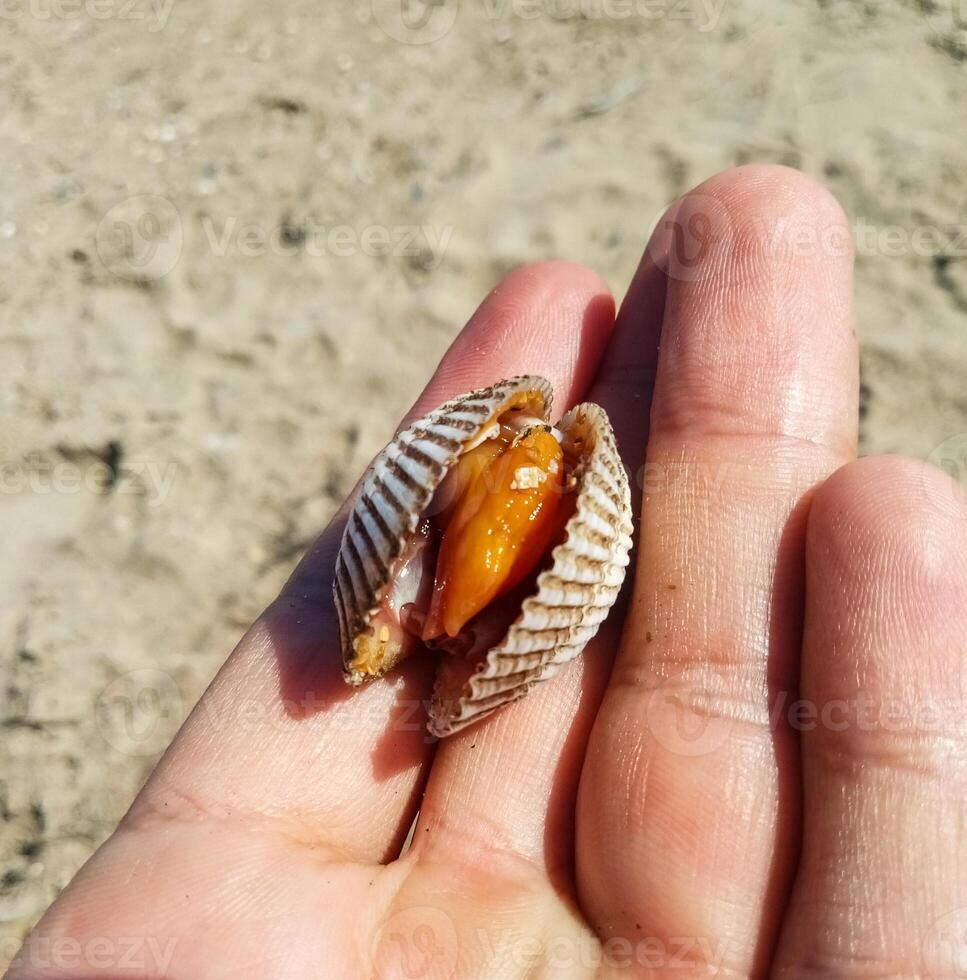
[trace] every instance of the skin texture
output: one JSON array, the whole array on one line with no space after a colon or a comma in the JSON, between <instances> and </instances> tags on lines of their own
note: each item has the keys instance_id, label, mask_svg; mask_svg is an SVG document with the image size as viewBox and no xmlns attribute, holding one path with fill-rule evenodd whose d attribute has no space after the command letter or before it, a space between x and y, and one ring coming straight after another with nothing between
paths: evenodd
<instances>
[{"instance_id":1,"label":"skin texture","mask_svg":"<svg viewBox=\"0 0 967 980\"><path fill-rule=\"evenodd\" d=\"M520 269L492 291L445 357L412 412L419 415L457 393L520 372L542 373L554 383L558 409L588 397L611 414L641 512L633 583L583 658L521 702L437 746L425 737L420 702L429 692L429 663L417 661L356 693L342 685L329 588L345 507L230 657L111 839L94 856L39 923L10 977L398 978L783 977L955 977L967 975L967 729L964 718L967 629L967 500L942 472L894 457L855 460L858 379L847 224L838 204L810 179L779 167L745 167L715 176L672 206L652 237L617 319L605 285L587 269L557 262ZM412 848L396 857L419 809Z\"/></svg>"}]
</instances>

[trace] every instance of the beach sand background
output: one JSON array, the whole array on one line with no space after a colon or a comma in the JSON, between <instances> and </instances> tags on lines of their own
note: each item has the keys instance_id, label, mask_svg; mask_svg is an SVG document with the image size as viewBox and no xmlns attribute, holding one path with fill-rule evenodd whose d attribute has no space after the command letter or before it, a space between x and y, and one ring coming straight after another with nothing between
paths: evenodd
<instances>
[{"instance_id":1,"label":"beach sand background","mask_svg":"<svg viewBox=\"0 0 967 980\"><path fill-rule=\"evenodd\" d=\"M392 428L478 300L512 267L541 258L562 257L589 264L623 294L651 227L670 200L722 167L760 159L791 164L828 183L855 222L859 330L863 347L863 450L929 456L953 471L967 469L967 159L967 25L954 4L660 0L443 0L405 22L391 0L344 4L195 0L10 0L0 18L0 459L2 466L0 580L0 964L12 956L25 930L115 824L170 736L253 617L266 604Z\"/></svg>"}]
</instances>

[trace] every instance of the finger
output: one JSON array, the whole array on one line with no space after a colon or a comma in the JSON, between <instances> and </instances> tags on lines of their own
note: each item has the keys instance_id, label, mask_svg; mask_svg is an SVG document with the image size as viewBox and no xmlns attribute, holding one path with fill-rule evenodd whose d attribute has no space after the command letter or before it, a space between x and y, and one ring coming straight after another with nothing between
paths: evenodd
<instances>
[{"instance_id":1,"label":"finger","mask_svg":"<svg viewBox=\"0 0 967 980\"><path fill-rule=\"evenodd\" d=\"M247 634L190 717L134 806L129 823L160 812L216 815L236 820L269 818L293 838L328 845L338 853L358 859L383 859L397 851L418 803L424 765L432 751L422 707L429 690L432 664L417 657L383 680L356 691L343 684L338 653L338 632L330 597L334 562L343 524L337 519L310 551L280 595ZM562 400L589 380L612 327L613 304L599 278L577 265L550 263L518 270L492 292L450 349L413 410L419 415L462 391L526 371L548 376Z\"/></svg>"},{"instance_id":2,"label":"finger","mask_svg":"<svg viewBox=\"0 0 967 980\"><path fill-rule=\"evenodd\" d=\"M441 856L453 863L493 862L495 853L527 858L529 868L541 867L554 875L572 865L574 801L589 730L608 676L621 618L614 612L579 659L522 700L439 745L423 803L414 846L425 857ZM627 467L633 474L642 464L663 297L663 281L647 252L616 320L615 331L595 381L588 392L576 386L560 409L585 397L608 408Z\"/></svg>"},{"instance_id":3,"label":"finger","mask_svg":"<svg viewBox=\"0 0 967 980\"><path fill-rule=\"evenodd\" d=\"M666 292L665 256L669 247L669 224L662 220L647 245L619 313L613 337L588 398L606 409L613 428L618 448L632 484L639 486L647 441ZM639 511L640 496L632 493L635 515Z\"/></svg>"},{"instance_id":4,"label":"finger","mask_svg":"<svg viewBox=\"0 0 967 980\"><path fill-rule=\"evenodd\" d=\"M808 521L807 595L801 702L790 710L802 732L804 780L803 851L776 965L776 975L795 977L873 976L950 977L963 975L967 945L967 850L963 845L967 814L967 724L963 712L967 688L967 500L946 475L919 462L872 457L843 468L819 490Z\"/></svg>"},{"instance_id":5,"label":"finger","mask_svg":"<svg viewBox=\"0 0 967 980\"><path fill-rule=\"evenodd\" d=\"M787 730L769 727L770 693L791 683L798 649L803 502L811 487L854 454L856 436L857 366L851 315L851 264L844 215L832 198L806 177L780 167L744 167L716 176L685 197L667 217L671 232L665 262L667 294L646 464L635 590L619 656L591 738L580 793L578 816L578 879L582 903L604 936L669 945L680 939L679 957L745 974L760 970L778 927L772 909L787 888L796 846L796 749Z\"/></svg>"}]
</instances>

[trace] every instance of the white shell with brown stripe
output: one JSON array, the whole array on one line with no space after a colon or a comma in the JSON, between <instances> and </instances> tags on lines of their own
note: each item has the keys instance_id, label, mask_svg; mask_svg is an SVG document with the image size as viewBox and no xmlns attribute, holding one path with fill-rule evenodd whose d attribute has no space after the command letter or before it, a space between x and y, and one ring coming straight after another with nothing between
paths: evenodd
<instances>
[{"instance_id":1,"label":"white shell with brown stripe","mask_svg":"<svg viewBox=\"0 0 967 980\"><path fill-rule=\"evenodd\" d=\"M472 660L441 653L430 711L429 730L441 738L468 726L502 705L521 696L579 654L606 617L619 592L629 560L632 527L629 486L605 411L595 404L581 404L569 411L558 424L568 456L580 461L575 470L577 506L566 526L564 540L553 549L551 564L536 577L536 592L522 602L521 610L500 641ZM386 672L420 645L397 624L400 605L405 601L407 570L418 548L418 529L439 485L462 453L479 442L496 418L513 408L547 421L553 393L547 380L524 375L457 397L406 428L376 457L366 474L344 532L333 588L339 623L346 681L355 685Z\"/></svg>"}]
</instances>

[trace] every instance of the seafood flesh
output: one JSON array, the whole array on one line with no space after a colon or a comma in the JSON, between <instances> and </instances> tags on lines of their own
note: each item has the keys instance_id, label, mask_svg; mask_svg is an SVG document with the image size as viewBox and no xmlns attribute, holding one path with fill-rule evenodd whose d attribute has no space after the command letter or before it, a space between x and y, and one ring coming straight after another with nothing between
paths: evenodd
<instances>
[{"instance_id":1,"label":"seafood flesh","mask_svg":"<svg viewBox=\"0 0 967 980\"><path fill-rule=\"evenodd\" d=\"M382 675L419 648L441 651L427 727L436 736L451 735L522 695L580 653L606 617L619 592L629 560L632 527L629 486L605 411L591 402L574 406L555 426L549 425L552 391L546 379L524 375L459 396L407 427L377 456L366 473L343 536L333 586L347 683L356 685Z\"/></svg>"}]
</instances>

